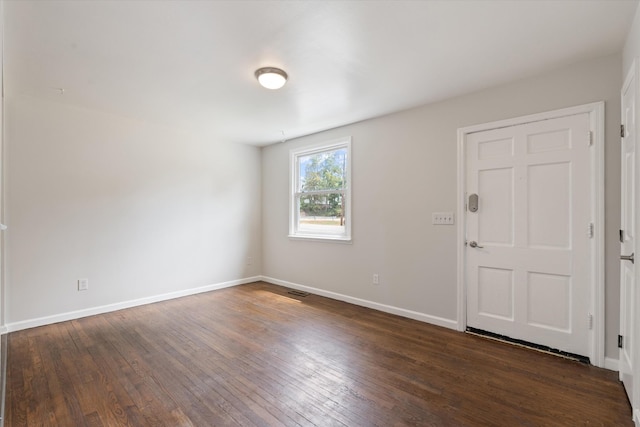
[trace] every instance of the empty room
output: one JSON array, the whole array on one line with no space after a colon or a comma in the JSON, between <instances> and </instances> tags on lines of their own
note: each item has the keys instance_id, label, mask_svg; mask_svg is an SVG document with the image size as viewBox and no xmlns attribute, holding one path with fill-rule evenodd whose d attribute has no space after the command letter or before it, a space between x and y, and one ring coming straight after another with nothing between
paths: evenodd
<instances>
[{"instance_id":1,"label":"empty room","mask_svg":"<svg viewBox=\"0 0 640 427\"><path fill-rule=\"evenodd\" d=\"M8 426L633 426L640 427L640 270L634 268L640 227L640 152L635 146L640 126L640 9L638 0L432 0L398 1L31 0L0 0L2 101L0 105L0 425Z\"/></svg>"}]
</instances>

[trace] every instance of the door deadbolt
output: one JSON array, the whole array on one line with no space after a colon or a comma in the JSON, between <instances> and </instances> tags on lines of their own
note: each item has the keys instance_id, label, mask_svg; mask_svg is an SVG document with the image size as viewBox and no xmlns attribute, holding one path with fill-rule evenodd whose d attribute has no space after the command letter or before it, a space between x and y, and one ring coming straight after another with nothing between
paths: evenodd
<instances>
[{"instance_id":1,"label":"door deadbolt","mask_svg":"<svg viewBox=\"0 0 640 427\"><path fill-rule=\"evenodd\" d=\"M476 212L478 209L478 195L474 193L469 196L468 201L468 210L471 212Z\"/></svg>"}]
</instances>

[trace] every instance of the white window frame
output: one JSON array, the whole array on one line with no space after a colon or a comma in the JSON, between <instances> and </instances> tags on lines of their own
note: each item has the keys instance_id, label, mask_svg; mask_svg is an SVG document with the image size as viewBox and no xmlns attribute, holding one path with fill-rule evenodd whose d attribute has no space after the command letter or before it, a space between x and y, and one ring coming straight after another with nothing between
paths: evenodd
<instances>
[{"instance_id":1,"label":"white window frame","mask_svg":"<svg viewBox=\"0 0 640 427\"><path fill-rule=\"evenodd\" d=\"M290 185L289 208L289 239L297 239L327 241L350 243L352 239L351 230L352 230L351 221L351 194L352 190L351 169L351 137L344 137L336 140L290 150L290 161L289 166L290 172L289 187ZM302 157L328 151L338 150L342 148L346 149L346 169L345 173L346 185L342 191L345 204L345 232L340 234L318 233L298 229L299 219L299 199L302 194L297 192L299 175L299 159ZM337 191L330 191L334 193Z\"/></svg>"}]
</instances>

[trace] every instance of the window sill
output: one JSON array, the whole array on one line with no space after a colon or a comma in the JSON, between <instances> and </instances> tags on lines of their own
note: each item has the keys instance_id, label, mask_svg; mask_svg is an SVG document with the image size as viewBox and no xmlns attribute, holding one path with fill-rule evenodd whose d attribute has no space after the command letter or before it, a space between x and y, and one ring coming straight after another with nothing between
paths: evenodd
<instances>
[{"instance_id":1,"label":"window sill","mask_svg":"<svg viewBox=\"0 0 640 427\"><path fill-rule=\"evenodd\" d=\"M352 244L352 237L336 236L325 236L315 235L293 234L289 234L288 236L290 240L313 241L331 243Z\"/></svg>"}]
</instances>

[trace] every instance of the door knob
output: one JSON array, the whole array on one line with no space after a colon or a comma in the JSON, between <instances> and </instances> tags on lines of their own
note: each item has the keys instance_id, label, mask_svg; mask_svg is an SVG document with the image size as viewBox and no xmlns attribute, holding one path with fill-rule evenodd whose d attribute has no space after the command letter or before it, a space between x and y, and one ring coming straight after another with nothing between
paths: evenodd
<instances>
[{"instance_id":1,"label":"door knob","mask_svg":"<svg viewBox=\"0 0 640 427\"><path fill-rule=\"evenodd\" d=\"M471 248L483 248L483 246L479 246L476 241L472 241L468 243Z\"/></svg>"},{"instance_id":2,"label":"door knob","mask_svg":"<svg viewBox=\"0 0 640 427\"><path fill-rule=\"evenodd\" d=\"M634 262L634 253L631 253L633 254L627 256L623 255L620 256L621 261L622 260L631 261L633 264Z\"/></svg>"}]
</instances>

